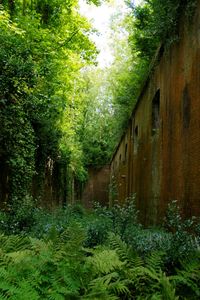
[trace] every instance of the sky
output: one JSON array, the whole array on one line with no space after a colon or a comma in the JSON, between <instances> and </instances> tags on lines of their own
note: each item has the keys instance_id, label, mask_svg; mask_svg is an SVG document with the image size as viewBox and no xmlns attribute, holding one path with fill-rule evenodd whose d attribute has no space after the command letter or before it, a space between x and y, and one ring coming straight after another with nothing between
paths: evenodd
<instances>
[{"instance_id":1,"label":"sky","mask_svg":"<svg viewBox=\"0 0 200 300\"><path fill-rule=\"evenodd\" d=\"M103 68L110 65L113 61L112 50L110 47L110 43L111 35L109 27L110 21L111 16L116 13L120 12L122 16L127 12L127 8L123 0L116 0L108 1L111 3L105 3L98 7L94 5L89 5L83 0L79 0L80 8L80 13L89 19L90 22L92 22L93 26L98 30L99 34L95 34L91 36L92 40L96 43L97 47L100 51L98 57L99 67ZM134 4L136 5L140 4L143 0L133 0Z\"/></svg>"}]
</instances>

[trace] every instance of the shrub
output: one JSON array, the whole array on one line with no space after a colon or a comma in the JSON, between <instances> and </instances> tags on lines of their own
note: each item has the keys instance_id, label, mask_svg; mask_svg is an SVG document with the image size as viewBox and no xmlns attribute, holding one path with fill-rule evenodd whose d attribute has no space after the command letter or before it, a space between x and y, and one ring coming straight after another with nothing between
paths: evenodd
<instances>
[{"instance_id":1,"label":"shrub","mask_svg":"<svg viewBox=\"0 0 200 300\"><path fill-rule=\"evenodd\" d=\"M117 234L118 234L123 238L128 228L129 227L133 225L138 225L138 212L136 208L135 201L135 195L131 196L132 197L127 198L125 203L121 206L116 203L110 210L110 217L112 221L113 229L113 231Z\"/></svg>"},{"instance_id":2,"label":"shrub","mask_svg":"<svg viewBox=\"0 0 200 300\"><path fill-rule=\"evenodd\" d=\"M87 235L85 243L86 248L87 247L95 247L95 246L104 244L106 241L108 236L108 232L111 230L110 223L108 219L104 217L98 217L100 218L96 218L87 224L86 231L87 229Z\"/></svg>"},{"instance_id":3,"label":"shrub","mask_svg":"<svg viewBox=\"0 0 200 300\"><path fill-rule=\"evenodd\" d=\"M34 224L35 223L34 212L35 201L32 197L32 196L27 195L19 201L17 198L14 201L13 205L7 205L7 207L5 211L1 211L0 217L1 221L1 226L0 226L3 231L9 234L14 234L24 232L29 232Z\"/></svg>"},{"instance_id":4,"label":"shrub","mask_svg":"<svg viewBox=\"0 0 200 300\"><path fill-rule=\"evenodd\" d=\"M198 247L198 242L195 235L196 220L195 216L189 219L183 219L181 215L181 210L176 200L170 202L167 209L166 216L164 219L164 227L171 235L171 241L169 249L166 251L168 259L168 265L169 263L168 270L172 269L178 265L180 265L180 261L184 258L184 259L192 256Z\"/></svg>"},{"instance_id":5,"label":"shrub","mask_svg":"<svg viewBox=\"0 0 200 300\"><path fill-rule=\"evenodd\" d=\"M138 221L138 211L136 208L135 199L135 195L130 196L132 197L128 197L123 205L119 205L117 201L116 202L111 208L101 207L97 202L95 205L95 212L98 218L99 217L104 217L108 219L111 227L110 230L117 234L118 234L123 238L128 235L125 233L128 231L130 227L139 226Z\"/></svg>"}]
</instances>

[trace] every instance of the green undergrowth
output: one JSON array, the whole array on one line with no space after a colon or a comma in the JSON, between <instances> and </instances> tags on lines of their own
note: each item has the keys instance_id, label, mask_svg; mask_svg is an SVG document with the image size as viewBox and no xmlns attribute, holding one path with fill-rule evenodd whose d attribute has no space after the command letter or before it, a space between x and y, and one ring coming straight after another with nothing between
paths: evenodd
<instances>
[{"instance_id":1,"label":"green undergrowth","mask_svg":"<svg viewBox=\"0 0 200 300\"><path fill-rule=\"evenodd\" d=\"M96 205L93 212L88 213L79 205L67 207L50 213L40 209L32 210L31 225L23 227L19 232L18 224L6 225L6 214L1 214L0 255L0 299L32 299L59 299L106 299L196 299L200 299L200 253L199 249L200 233L198 222L195 218L188 220L182 220L176 201L170 205L162 227L158 228L144 228L138 221L138 213L132 198L122 207L115 205L110 209Z\"/></svg>"}]
</instances>

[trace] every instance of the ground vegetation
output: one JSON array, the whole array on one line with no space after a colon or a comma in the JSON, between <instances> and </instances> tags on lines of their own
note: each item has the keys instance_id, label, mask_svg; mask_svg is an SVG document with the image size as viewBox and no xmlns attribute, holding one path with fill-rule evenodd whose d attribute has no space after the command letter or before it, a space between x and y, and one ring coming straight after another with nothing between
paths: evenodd
<instances>
[{"instance_id":1,"label":"ground vegetation","mask_svg":"<svg viewBox=\"0 0 200 300\"><path fill-rule=\"evenodd\" d=\"M1 254L0 275L0 299L102 299L199 299L200 291L200 261L199 244L200 240L198 219L183 220L176 202L171 203L162 227L158 228L144 228L138 221L138 213L135 206L134 197L131 197L122 208L116 205L111 209L105 208L96 203L93 214L89 214L79 205L68 207L64 210L58 210L51 214L42 210L34 210L32 216L34 220L29 227L24 227L22 231L18 232L17 224L11 229L5 222L1 222L0 247Z\"/></svg>"}]
</instances>

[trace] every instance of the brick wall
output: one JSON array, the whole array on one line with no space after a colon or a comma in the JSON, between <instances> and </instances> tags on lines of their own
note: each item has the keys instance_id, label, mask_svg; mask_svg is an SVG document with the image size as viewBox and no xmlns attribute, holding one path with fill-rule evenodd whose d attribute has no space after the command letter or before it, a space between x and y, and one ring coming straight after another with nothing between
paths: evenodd
<instances>
[{"instance_id":1,"label":"brick wall","mask_svg":"<svg viewBox=\"0 0 200 300\"><path fill-rule=\"evenodd\" d=\"M116 178L118 190L118 199L121 204L132 192L137 194L137 204L142 222L146 224L159 222L164 215L167 204L172 200L178 200L182 207L185 216L200 215L200 0L198 6L193 22L189 24L185 21L180 29L181 39L166 52L161 48L157 57L158 61L145 84L129 122L129 125L116 150L111 165L111 175Z\"/></svg>"},{"instance_id":2,"label":"brick wall","mask_svg":"<svg viewBox=\"0 0 200 300\"><path fill-rule=\"evenodd\" d=\"M89 178L83 190L82 196L81 199L82 204L87 208L92 208L94 202L98 202L102 204L103 206L107 206L108 205L109 193L110 170L110 166L105 166L99 169L91 168L89 170Z\"/></svg>"}]
</instances>

